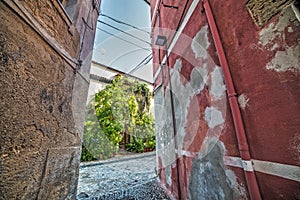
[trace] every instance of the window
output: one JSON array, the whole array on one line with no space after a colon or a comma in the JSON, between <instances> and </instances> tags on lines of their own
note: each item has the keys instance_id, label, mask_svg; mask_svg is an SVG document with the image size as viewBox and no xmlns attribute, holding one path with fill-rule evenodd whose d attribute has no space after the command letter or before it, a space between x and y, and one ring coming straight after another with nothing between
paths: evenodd
<instances>
[{"instance_id":1,"label":"window","mask_svg":"<svg viewBox=\"0 0 300 200\"><path fill-rule=\"evenodd\" d=\"M68 15L72 20L76 7L77 3L77 0L58 0Z\"/></svg>"}]
</instances>

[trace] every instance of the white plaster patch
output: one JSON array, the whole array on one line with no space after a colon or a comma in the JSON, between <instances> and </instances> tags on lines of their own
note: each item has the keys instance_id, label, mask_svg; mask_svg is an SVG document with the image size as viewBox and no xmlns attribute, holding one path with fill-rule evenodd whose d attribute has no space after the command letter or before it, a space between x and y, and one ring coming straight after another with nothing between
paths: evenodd
<instances>
[{"instance_id":1,"label":"white plaster patch","mask_svg":"<svg viewBox=\"0 0 300 200\"><path fill-rule=\"evenodd\" d=\"M181 59L177 59L175 63L173 68L178 71L181 71L182 66L182 62Z\"/></svg>"},{"instance_id":2,"label":"white plaster patch","mask_svg":"<svg viewBox=\"0 0 300 200\"><path fill-rule=\"evenodd\" d=\"M286 36L284 31L287 27L288 32L293 31L291 26L289 25L292 23L297 26L299 26L299 23L296 18L291 8L292 7L289 7L284 10L283 10L281 15L278 20L278 23L275 24L274 22L270 23L267 27L261 30L258 35L259 35L259 44L266 47L267 46L271 44L271 46L274 46L270 43L272 43L277 39L284 41Z\"/></svg>"},{"instance_id":3,"label":"white plaster patch","mask_svg":"<svg viewBox=\"0 0 300 200\"><path fill-rule=\"evenodd\" d=\"M166 182L167 182L170 187L172 184L172 176L171 169L171 165L168 165L165 169Z\"/></svg>"},{"instance_id":4,"label":"white plaster patch","mask_svg":"<svg viewBox=\"0 0 300 200\"><path fill-rule=\"evenodd\" d=\"M179 59L177 59L173 69L171 69L171 80L173 93L176 98L179 102L175 105L175 113L177 121L176 124L177 131L176 140L178 143L177 145L178 149L182 149L183 147L184 138L186 134L186 128L188 111L190 104L191 99L198 94L203 90L204 86L208 79L208 70L205 64L203 67L196 67L192 69L190 82L184 85L181 80L182 76L179 71L182 69L182 61ZM200 112L199 108L195 108L194 112ZM196 120L199 124L200 118L200 114Z\"/></svg>"},{"instance_id":5,"label":"white plaster patch","mask_svg":"<svg viewBox=\"0 0 300 200\"><path fill-rule=\"evenodd\" d=\"M191 74L191 85L193 88L195 92L195 93L199 93L203 90L204 86L206 83L208 79L208 75L207 66L205 63L202 68L198 67L197 66L196 70L193 70Z\"/></svg>"},{"instance_id":6,"label":"white plaster patch","mask_svg":"<svg viewBox=\"0 0 300 200\"><path fill-rule=\"evenodd\" d=\"M239 193L237 189L238 184L236 176L233 171L232 171L225 166L223 161L223 157L226 150L223 142L222 142L216 137L205 138L203 149L199 152L198 156L194 159L190 176L189 193L189 199L238 199Z\"/></svg>"},{"instance_id":7,"label":"white plaster patch","mask_svg":"<svg viewBox=\"0 0 300 200\"><path fill-rule=\"evenodd\" d=\"M244 109L248 106L249 98L245 95L247 94L241 94L238 98L238 100L240 108Z\"/></svg>"},{"instance_id":8,"label":"white plaster patch","mask_svg":"<svg viewBox=\"0 0 300 200\"><path fill-rule=\"evenodd\" d=\"M208 26L206 25L207 26L203 26L199 32L196 35L193 39L191 45L191 47L194 53L196 58L207 58L207 50L210 44L209 40L208 39Z\"/></svg>"},{"instance_id":9,"label":"white plaster patch","mask_svg":"<svg viewBox=\"0 0 300 200\"><path fill-rule=\"evenodd\" d=\"M221 111L220 111L213 107L207 107L205 111L205 119L209 127L209 128L213 128L224 123L225 121L222 115Z\"/></svg>"},{"instance_id":10,"label":"white plaster patch","mask_svg":"<svg viewBox=\"0 0 300 200\"><path fill-rule=\"evenodd\" d=\"M276 42L271 49L272 51L277 49L278 47L279 49L279 46Z\"/></svg>"},{"instance_id":11,"label":"white plaster patch","mask_svg":"<svg viewBox=\"0 0 300 200\"><path fill-rule=\"evenodd\" d=\"M300 167L295 165L289 165L273 162L266 161L260 160L254 160L255 159L252 160L255 171L261 172L263 173L281 177L299 182L300 182Z\"/></svg>"},{"instance_id":12,"label":"white plaster patch","mask_svg":"<svg viewBox=\"0 0 300 200\"><path fill-rule=\"evenodd\" d=\"M274 70L277 72L284 72L289 70L292 71L299 72L300 68L300 44L297 44L297 45L290 47L286 47L288 48L284 51L277 51L273 59L266 65L266 69L270 70Z\"/></svg>"},{"instance_id":13,"label":"white plaster patch","mask_svg":"<svg viewBox=\"0 0 300 200\"><path fill-rule=\"evenodd\" d=\"M276 34L275 32L276 28L274 27L276 27L274 23L270 23L266 28L262 29L259 33L259 43L264 46L265 46L276 38Z\"/></svg>"},{"instance_id":14,"label":"white plaster patch","mask_svg":"<svg viewBox=\"0 0 300 200\"><path fill-rule=\"evenodd\" d=\"M211 95L216 99L220 99L225 93L224 91L226 90L225 85L223 81L223 76L222 71L220 67L216 67L212 73L211 77L212 81L212 85L210 91Z\"/></svg>"}]
</instances>

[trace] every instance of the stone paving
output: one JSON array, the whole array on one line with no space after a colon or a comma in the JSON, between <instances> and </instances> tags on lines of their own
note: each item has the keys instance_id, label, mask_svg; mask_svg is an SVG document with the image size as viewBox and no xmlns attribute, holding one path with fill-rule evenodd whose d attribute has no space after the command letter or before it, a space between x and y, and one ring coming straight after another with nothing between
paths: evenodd
<instances>
[{"instance_id":1,"label":"stone paving","mask_svg":"<svg viewBox=\"0 0 300 200\"><path fill-rule=\"evenodd\" d=\"M169 199L167 195L165 194L157 181L157 177L155 171L156 161L155 152L149 152L151 153L138 154L114 158L104 161L82 163L80 167L80 172L77 196L78 200L126 200L140 200Z\"/></svg>"}]
</instances>

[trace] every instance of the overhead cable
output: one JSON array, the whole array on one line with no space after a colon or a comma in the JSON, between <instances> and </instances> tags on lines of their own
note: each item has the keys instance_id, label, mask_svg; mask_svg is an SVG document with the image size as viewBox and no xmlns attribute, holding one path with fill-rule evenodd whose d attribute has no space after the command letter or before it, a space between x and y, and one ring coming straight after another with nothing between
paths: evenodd
<instances>
[{"instance_id":1,"label":"overhead cable","mask_svg":"<svg viewBox=\"0 0 300 200\"><path fill-rule=\"evenodd\" d=\"M100 14L100 16L106 17L118 23L126 25L133 28L149 34L150 36L150 32L144 30L135 26L119 20L104 14Z\"/></svg>"},{"instance_id":2,"label":"overhead cable","mask_svg":"<svg viewBox=\"0 0 300 200\"><path fill-rule=\"evenodd\" d=\"M131 74L137 70L142 66L147 64L152 58L152 54L151 52L148 56L143 59L140 63L127 73L127 74ZM146 63L144 62L147 61Z\"/></svg>"},{"instance_id":3,"label":"overhead cable","mask_svg":"<svg viewBox=\"0 0 300 200\"><path fill-rule=\"evenodd\" d=\"M136 44L130 41L124 39L116 35L109 32L98 27L96 28L99 29L101 31L102 31L107 34L117 38L123 41L133 45L142 49L146 50L147 51L151 51L151 50Z\"/></svg>"},{"instance_id":4,"label":"overhead cable","mask_svg":"<svg viewBox=\"0 0 300 200\"><path fill-rule=\"evenodd\" d=\"M141 39L137 37L122 30L118 28L107 23L100 20L97 21L99 22L114 29L119 31L136 39L145 43L149 44L151 47L151 43L148 42L148 41Z\"/></svg>"}]
</instances>

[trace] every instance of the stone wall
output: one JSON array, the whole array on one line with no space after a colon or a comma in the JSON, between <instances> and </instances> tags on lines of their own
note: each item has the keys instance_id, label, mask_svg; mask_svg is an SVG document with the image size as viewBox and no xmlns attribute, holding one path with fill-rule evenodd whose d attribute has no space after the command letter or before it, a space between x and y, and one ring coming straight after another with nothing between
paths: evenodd
<instances>
[{"instance_id":1,"label":"stone wall","mask_svg":"<svg viewBox=\"0 0 300 200\"><path fill-rule=\"evenodd\" d=\"M269 16L264 16L263 20L256 21L247 1L223 1L209 0L236 90L247 139L249 145L252 165L246 166L240 155L232 114L227 97L223 74L214 40L203 4L201 0L185 1L151 1L153 36L153 45L157 35L167 36L168 53L164 47L153 46L155 89L154 88L157 146L158 173L161 181L168 189L176 199L250 199L245 174L249 171L255 174L262 199L299 199L300 191L298 185L300 180L299 153L296 146L299 146L299 105L299 23L291 7L291 1L284 1L274 10L268 10ZM252 7L257 2L257 8L263 1L249 1Z\"/></svg>"},{"instance_id":2,"label":"stone wall","mask_svg":"<svg viewBox=\"0 0 300 200\"><path fill-rule=\"evenodd\" d=\"M6 0L0 2L0 95L0 172L0 199L75 199L81 150L81 143L86 95L88 88L89 67L91 60L91 53L95 30L87 29L82 20L83 17L91 26L95 27L98 14L97 9L91 3L78 1L75 13L78 20L69 18L57 1L30 1ZM82 60L82 65L79 64L78 59Z\"/></svg>"}]
</instances>

